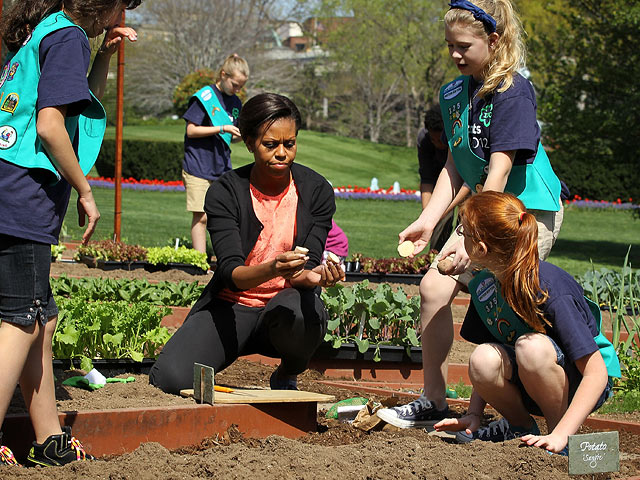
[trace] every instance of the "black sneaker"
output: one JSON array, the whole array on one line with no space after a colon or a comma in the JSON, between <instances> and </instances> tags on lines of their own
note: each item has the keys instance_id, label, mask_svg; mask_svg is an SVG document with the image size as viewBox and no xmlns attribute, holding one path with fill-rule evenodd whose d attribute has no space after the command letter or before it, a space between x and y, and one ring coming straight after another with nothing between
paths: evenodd
<instances>
[{"instance_id":1,"label":"black sneaker","mask_svg":"<svg viewBox=\"0 0 640 480\"><path fill-rule=\"evenodd\" d=\"M75 461L86 460L92 460L96 458L86 453L82 445L76 438L71 436L71 428L67 426L62 427L63 433L49 436L43 444L37 444L35 441L28 455L26 465L29 466L61 466Z\"/></svg>"},{"instance_id":2,"label":"black sneaker","mask_svg":"<svg viewBox=\"0 0 640 480\"><path fill-rule=\"evenodd\" d=\"M539 435L540 431L535 420L533 427L528 430L521 430L513 429L504 417L499 420L493 421L487 426L479 429L470 435L463 431L456 432L456 440L460 443L468 443L475 440L497 442L502 442L518 438L528 434Z\"/></svg>"},{"instance_id":3,"label":"black sneaker","mask_svg":"<svg viewBox=\"0 0 640 480\"><path fill-rule=\"evenodd\" d=\"M298 390L297 385L297 375L290 375L282 374L279 367L270 375L270 386L271 390Z\"/></svg>"},{"instance_id":4,"label":"black sneaker","mask_svg":"<svg viewBox=\"0 0 640 480\"><path fill-rule=\"evenodd\" d=\"M432 427L434 424L447 417L449 413L448 406L442 410L436 409L435 405L425 397L423 396L405 405L391 408L385 408L377 411L377 416L384 421L399 428L417 428Z\"/></svg>"}]
</instances>

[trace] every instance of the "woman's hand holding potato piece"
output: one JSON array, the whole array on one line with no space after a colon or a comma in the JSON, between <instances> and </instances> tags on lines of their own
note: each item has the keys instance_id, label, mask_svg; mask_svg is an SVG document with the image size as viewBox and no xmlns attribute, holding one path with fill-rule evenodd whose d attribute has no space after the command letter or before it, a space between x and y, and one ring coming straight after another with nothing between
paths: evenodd
<instances>
[{"instance_id":1,"label":"woman's hand holding potato piece","mask_svg":"<svg viewBox=\"0 0 640 480\"><path fill-rule=\"evenodd\" d=\"M309 251L307 248L300 246L296 246L294 250L294 253L300 254L305 256L305 258ZM304 268L304 263L299 270L294 273L290 278L294 278L298 276L303 272Z\"/></svg>"}]
</instances>

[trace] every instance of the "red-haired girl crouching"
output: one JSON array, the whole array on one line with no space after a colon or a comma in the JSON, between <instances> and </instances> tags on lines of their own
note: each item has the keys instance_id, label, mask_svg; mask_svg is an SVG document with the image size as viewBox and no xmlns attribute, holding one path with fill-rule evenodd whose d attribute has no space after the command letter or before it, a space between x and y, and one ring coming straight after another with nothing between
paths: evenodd
<instances>
[{"instance_id":1,"label":"red-haired girl crouching","mask_svg":"<svg viewBox=\"0 0 640 480\"><path fill-rule=\"evenodd\" d=\"M469 358L469 373L474 389L467 414L461 418L444 419L435 425L436 430L458 431L457 439L462 442L477 440L502 441L519 437L524 443L557 453L565 451L569 436L575 433L590 413L601 406L611 394L611 377L620 377L620 367L614 347L600 332L600 311L597 305L584 297L582 288L570 274L552 264L539 260L537 244L538 229L535 217L526 211L521 201L511 194L489 191L472 196L461 208L462 221L458 229L471 260L486 268L475 275L469 286L472 301L461 330L462 337L479 345ZM504 417L480 429L482 414L487 402ZM549 433L542 436L532 415L544 415Z\"/></svg>"}]
</instances>

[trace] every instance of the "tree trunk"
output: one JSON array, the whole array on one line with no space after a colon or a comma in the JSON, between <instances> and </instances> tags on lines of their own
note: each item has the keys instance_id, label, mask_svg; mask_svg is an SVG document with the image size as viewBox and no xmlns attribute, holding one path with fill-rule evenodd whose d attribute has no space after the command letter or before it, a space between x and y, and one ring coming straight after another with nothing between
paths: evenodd
<instances>
[{"instance_id":1,"label":"tree trunk","mask_svg":"<svg viewBox=\"0 0 640 480\"><path fill-rule=\"evenodd\" d=\"M413 138L412 119L412 115L411 104L410 100L409 95L405 95L405 120L406 142L406 146L411 148L414 144Z\"/></svg>"},{"instance_id":2,"label":"tree trunk","mask_svg":"<svg viewBox=\"0 0 640 480\"><path fill-rule=\"evenodd\" d=\"M370 105L368 117L369 121L369 131L370 141L374 143L379 143L379 137L380 131L379 120L378 116L374 114L374 109Z\"/></svg>"}]
</instances>

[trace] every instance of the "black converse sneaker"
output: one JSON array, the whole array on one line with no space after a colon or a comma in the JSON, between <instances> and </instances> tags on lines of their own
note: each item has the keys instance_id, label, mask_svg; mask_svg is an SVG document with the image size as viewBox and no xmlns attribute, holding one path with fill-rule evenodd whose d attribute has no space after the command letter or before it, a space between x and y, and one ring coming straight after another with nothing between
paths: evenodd
<instances>
[{"instance_id":1,"label":"black converse sneaker","mask_svg":"<svg viewBox=\"0 0 640 480\"><path fill-rule=\"evenodd\" d=\"M405 405L391 408L385 408L377 411L377 416L384 421L399 428L417 428L432 427L434 424L447 417L449 413L448 406L442 410L436 409L435 405L425 397L423 396Z\"/></svg>"},{"instance_id":2,"label":"black converse sneaker","mask_svg":"<svg viewBox=\"0 0 640 480\"><path fill-rule=\"evenodd\" d=\"M71 428L67 426L62 427L63 433L49 436L43 444L38 444L34 441L26 462L26 466L60 466L74 461L85 460L92 460L96 458L86 453L81 443L75 437L71 436Z\"/></svg>"},{"instance_id":3,"label":"black converse sneaker","mask_svg":"<svg viewBox=\"0 0 640 480\"><path fill-rule=\"evenodd\" d=\"M491 422L485 427L481 427L470 435L463 431L456 432L456 441L459 443L468 443L475 440L497 442L502 442L518 438L528 434L539 435L540 433L537 423L534 421L533 425L529 430L512 427L505 418Z\"/></svg>"}]
</instances>

